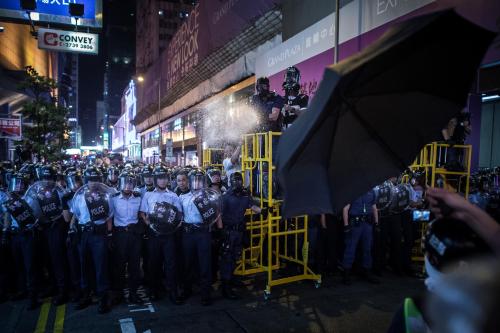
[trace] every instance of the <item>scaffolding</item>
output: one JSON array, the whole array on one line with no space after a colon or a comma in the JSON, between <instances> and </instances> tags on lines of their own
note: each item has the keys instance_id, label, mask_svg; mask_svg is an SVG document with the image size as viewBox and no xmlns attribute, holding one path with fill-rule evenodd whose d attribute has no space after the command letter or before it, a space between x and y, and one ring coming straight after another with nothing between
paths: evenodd
<instances>
[{"instance_id":1,"label":"scaffolding","mask_svg":"<svg viewBox=\"0 0 500 333\"><path fill-rule=\"evenodd\" d=\"M289 283L306 280L313 280L317 289L321 284L321 275L316 274L308 267L308 216L302 216L286 219L282 217L281 211L282 201L279 197L279 189L275 180L275 164L273 158L273 151L277 145L281 132L268 132L244 135L242 150L242 172L245 184L259 204L261 208L267 208L269 212L268 216L259 216L254 220L254 215L248 214L249 220L245 227L249 238L249 244L243 251L241 259L235 271L236 275L246 276L264 272L267 276L266 288L263 295L267 300L270 296L272 287Z\"/></svg>"}]
</instances>

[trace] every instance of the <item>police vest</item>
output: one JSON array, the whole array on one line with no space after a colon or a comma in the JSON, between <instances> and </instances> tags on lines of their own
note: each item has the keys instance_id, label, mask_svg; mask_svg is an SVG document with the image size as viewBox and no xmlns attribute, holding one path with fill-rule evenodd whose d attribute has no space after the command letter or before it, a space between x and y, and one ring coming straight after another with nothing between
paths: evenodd
<instances>
[{"instance_id":1,"label":"police vest","mask_svg":"<svg viewBox=\"0 0 500 333\"><path fill-rule=\"evenodd\" d=\"M37 221L32 210L28 205L24 199L17 195L13 193L11 199L7 200L4 204L9 214L16 220L18 224L21 229L25 229L27 226L32 225Z\"/></svg>"},{"instance_id":2,"label":"police vest","mask_svg":"<svg viewBox=\"0 0 500 333\"><path fill-rule=\"evenodd\" d=\"M108 218L109 214L109 205L107 197L105 193L94 191L87 190L84 195L87 207L89 211L90 215L91 221L94 222Z\"/></svg>"},{"instance_id":3,"label":"police vest","mask_svg":"<svg viewBox=\"0 0 500 333\"><path fill-rule=\"evenodd\" d=\"M37 195L40 208L43 215L47 220L52 221L60 217L62 213L62 205L60 197L58 192L56 188L49 188L42 191Z\"/></svg>"}]
</instances>

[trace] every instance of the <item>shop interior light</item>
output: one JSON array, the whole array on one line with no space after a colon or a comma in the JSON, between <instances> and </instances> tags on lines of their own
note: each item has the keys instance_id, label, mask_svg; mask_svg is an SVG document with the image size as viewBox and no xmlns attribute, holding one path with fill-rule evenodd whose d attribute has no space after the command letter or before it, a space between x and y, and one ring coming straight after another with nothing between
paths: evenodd
<instances>
[{"instance_id":1,"label":"shop interior light","mask_svg":"<svg viewBox=\"0 0 500 333\"><path fill-rule=\"evenodd\" d=\"M486 96L482 97L482 101L484 102L485 101L490 101L498 99L500 99L500 95L496 94L498 95L494 95Z\"/></svg>"}]
</instances>

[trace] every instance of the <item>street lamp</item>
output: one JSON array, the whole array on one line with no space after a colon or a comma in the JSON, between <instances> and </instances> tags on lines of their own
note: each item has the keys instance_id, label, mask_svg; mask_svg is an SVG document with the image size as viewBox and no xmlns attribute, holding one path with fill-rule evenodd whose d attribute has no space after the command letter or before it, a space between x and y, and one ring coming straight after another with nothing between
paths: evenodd
<instances>
[{"instance_id":1,"label":"street lamp","mask_svg":"<svg viewBox=\"0 0 500 333\"><path fill-rule=\"evenodd\" d=\"M160 123L161 115L161 76L157 79L158 95L157 116L157 123L159 136L158 143L158 149L159 163L161 160L161 152L162 136ZM136 78L139 83L143 83L145 81L144 76L140 75L136 77Z\"/></svg>"}]
</instances>

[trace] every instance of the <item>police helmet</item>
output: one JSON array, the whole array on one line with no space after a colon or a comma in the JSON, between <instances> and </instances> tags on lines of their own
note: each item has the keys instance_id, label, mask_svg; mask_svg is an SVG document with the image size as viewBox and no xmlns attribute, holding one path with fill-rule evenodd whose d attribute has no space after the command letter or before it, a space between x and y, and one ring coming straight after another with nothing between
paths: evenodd
<instances>
[{"instance_id":1,"label":"police helmet","mask_svg":"<svg viewBox=\"0 0 500 333\"><path fill-rule=\"evenodd\" d=\"M39 179L41 180L56 181L58 172L57 173L57 169L52 165L48 165L41 167L39 170Z\"/></svg>"},{"instance_id":2,"label":"police helmet","mask_svg":"<svg viewBox=\"0 0 500 333\"><path fill-rule=\"evenodd\" d=\"M191 191L196 191L202 189L206 187L205 176L205 172L201 169L194 169L189 172L188 176L189 182L189 186Z\"/></svg>"},{"instance_id":3,"label":"police helmet","mask_svg":"<svg viewBox=\"0 0 500 333\"><path fill-rule=\"evenodd\" d=\"M84 172L84 179L85 183L92 182L102 182L102 173L100 169L94 166L89 166Z\"/></svg>"},{"instance_id":4,"label":"police helmet","mask_svg":"<svg viewBox=\"0 0 500 333\"><path fill-rule=\"evenodd\" d=\"M450 264L460 261L464 261L480 255L492 254L492 250L480 236L466 224L462 221L446 217L430 223L424 238L423 247L426 254L426 258L433 268L439 271Z\"/></svg>"},{"instance_id":5,"label":"police helmet","mask_svg":"<svg viewBox=\"0 0 500 333\"><path fill-rule=\"evenodd\" d=\"M163 189L167 188L168 187L170 172L168 168L162 165L157 165L154 169L153 173L155 184L158 188ZM160 179L165 181L165 183L161 182L159 182Z\"/></svg>"},{"instance_id":6,"label":"police helmet","mask_svg":"<svg viewBox=\"0 0 500 333\"><path fill-rule=\"evenodd\" d=\"M153 173L154 169L152 165L146 165L148 166L144 166L141 171L141 176L144 177L153 177Z\"/></svg>"},{"instance_id":7,"label":"police helmet","mask_svg":"<svg viewBox=\"0 0 500 333\"><path fill-rule=\"evenodd\" d=\"M269 79L266 77L261 77L257 79L256 84L256 90L259 95L268 93L270 88Z\"/></svg>"},{"instance_id":8,"label":"police helmet","mask_svg":"<svg viewBox=\"0 0 500 333\"><path fill-rule=\"evenodd\" d=\"M206 174L207 176L207 180L208 186L216 185L220 185L221 183L221 173L220 169L216 168L212 168L208 170L207 170ZM216 182L216 178L218 177L218 179Z\"/></svg>"},{"instance_id":9,"label":"police helmet","mask_svg":"<svg viewBox=\"0 0 500 333\"><path fill-rule=\"evenodd\" d=\"M120 174L119 179L119 187L120 191L130 191L130 192L134 190L137 184L137 178L135 174L133 172L125 170Z\"/></svg>"}]
</instances>

